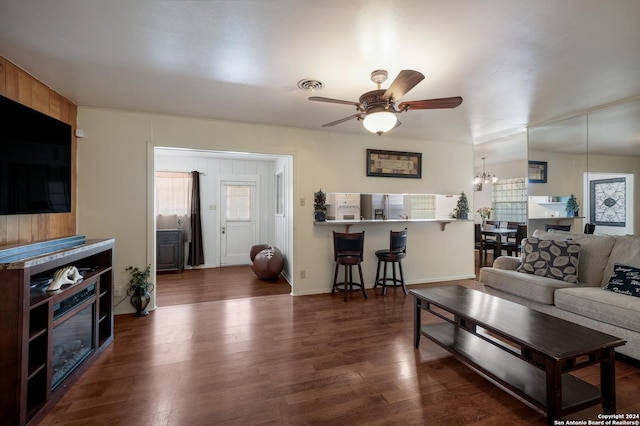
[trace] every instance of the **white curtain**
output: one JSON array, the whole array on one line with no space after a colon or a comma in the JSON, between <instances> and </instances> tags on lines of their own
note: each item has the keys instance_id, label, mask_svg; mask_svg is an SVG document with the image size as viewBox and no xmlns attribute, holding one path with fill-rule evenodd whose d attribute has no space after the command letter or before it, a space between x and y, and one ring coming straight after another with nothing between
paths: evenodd
<instances>
[{"instance_id":1,"label":"white curtain","mask_svg":"<svg viewBox=\"0 0 640 426\"><path fill-rule=\"evenodd\" d=\"M156 225L157 229L183 229L186 241L190 241L190 231L191 227L190 220L192 183L192 177L190 172L176 172L162 171L156 173Z\"/></svg>"}]
</instances>

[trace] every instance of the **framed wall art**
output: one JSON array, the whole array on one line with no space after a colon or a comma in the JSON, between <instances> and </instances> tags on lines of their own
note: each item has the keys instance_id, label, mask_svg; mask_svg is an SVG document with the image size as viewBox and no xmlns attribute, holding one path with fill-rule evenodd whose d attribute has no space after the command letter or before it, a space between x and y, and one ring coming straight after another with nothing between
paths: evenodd
<instances>
[{"instance_id":1,"label":"framed wall art","mask_svg":"<svg viewBox=\"0 0 640 426\"><path fill-rule=\"evenodd\" d=\"M367 176L386 177L415 178L421 178L422 154L418 153L367 149L366 153L367 169Z\"/></svg>"},{"instance_id":2,"label":"framed wall art","mask_svg":"<svg viewBox=\"0 0 640 426\"><path fill-rule=\"evenodd\" d=\"M626 178L612 178L607 179L593 180L589 182L590 188L590 223L597 225L617 227L626 227Z\"/></svg>"},{"instance_id":3,"label":"framed wall art","mask_svg":"<svg viewBox=\"0 0 640 426\"><path fill-rule=\"evenodd\" d=\"M528 183L547 183L547 162L541 161L528 161Z\"/></svg>"}]
</instances>

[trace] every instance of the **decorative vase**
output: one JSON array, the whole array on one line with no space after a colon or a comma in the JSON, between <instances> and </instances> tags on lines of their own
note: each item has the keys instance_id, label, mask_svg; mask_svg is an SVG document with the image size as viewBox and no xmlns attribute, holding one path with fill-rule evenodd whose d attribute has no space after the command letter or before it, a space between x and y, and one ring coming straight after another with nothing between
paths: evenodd
<instances>
[{"instance_id":1,"label":"decorative vase","mask_svg":"<svg viewBox=\"0 0 640 426\"><path fill-rule=\"evenodd\" d=\"M579 215L579 210L575 210L574 213L574 217L578 217Z\"/></svg>"},{"instance_id":2,"label":"decorative vase","mask_svg":"<svg viewBox=\"0 0 640 426\"><path fill-rule=\"evenodd\" d=\"M486 218L482 217L481 220L481 225L482 229L484 229L486 224Z\"/></svg>"},{"instance_id":3,"label":"decorative vase","mask_svg":"<svg viewBox=\"0 0 640 426\"><path fill-rule=\"evenodd\" d=\"M314 212L314 220L317 222L322 222L326 221L326 215L325 211L321 210L317 210L315 211Z\"/></svg>"},{"instance_id":4,"label":"decorative vase","mask_svg":"<svg viewBox=\"0 0 640 426\"><path fill-rule=\"evenodd\" d=\"M146 310L151 298L150 293L146 290L140 288L130 289L129 293L130 295L130 301L132 305L136 310L134 316L139 317L147 316L149 314Z\"/></svg>"}]
</instances>

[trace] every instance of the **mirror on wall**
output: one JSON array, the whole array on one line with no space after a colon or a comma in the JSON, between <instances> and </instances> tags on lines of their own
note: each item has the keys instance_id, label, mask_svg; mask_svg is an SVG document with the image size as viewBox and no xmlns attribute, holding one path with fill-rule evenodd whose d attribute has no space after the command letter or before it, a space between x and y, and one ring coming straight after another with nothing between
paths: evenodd
<instances>
[{"instance_id":1,"label":"mirror on wall","mask_svg":"<svg viewBox=\"0 0 640 426\"><path fill-rule=\"evenodd\" d=\"M473 185L473 218L477 223L481 223L481 217L477 210L481 208L490 207L494 209L489 220L525 223L527 218L527 191L526 187L527 163L527 135L524 130L516 134L476 144L474 148L474 176L481 176L485 174L495 175L499 181L494 183L491 179Z\"/></svg>"},{"instance_id":2,"label":"mirror on wall","mask_svg":"<svg viewBox=\"0 0 640 426\"><path fill-rule=\"evenodd\" d=\"M587 115L581 115L540 126L533 127L528 130L528 197L528 231L530 235L537 229L544 230L549 226L568 226L571 232L581 232L583 225L583 216L567 215L566 210L566 198L571 195L575 196L579 204L583 206L585 199L582 194L583 178L588 169L588 156Z\"/></svg>"},{"instance_id":3,"label":"mirror on wall","mask_svg":"<svg viewBox=\"0 0 640 426\"><path fill-rule=\"evenodd\" d=\"M581 115L541 126L531 127L528 132L528 161L543 163L546 168L545 182L529 183L528 192L530 199L529 232L539 228L543 229L546 223L561 223L571 225L571 232L583 232L585 224L594 224L596 233L615 235L632 234L638 235L637 224L640 211L638 188L634 181L640 170L640 99L610 106ZM580 206L578 216L566 218L535 217L531 212L541 213L540 200L552 200L559 195L574 194Z\"/></svg>"}]
</instances>

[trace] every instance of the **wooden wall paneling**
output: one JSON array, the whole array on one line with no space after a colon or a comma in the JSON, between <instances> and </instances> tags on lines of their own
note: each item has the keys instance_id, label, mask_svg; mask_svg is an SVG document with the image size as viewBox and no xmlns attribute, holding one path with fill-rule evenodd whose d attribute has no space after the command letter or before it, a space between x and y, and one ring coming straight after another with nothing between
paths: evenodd
<instances>
[{"instance_id":1,"label":"wooden wall paneling","mask_svg":"<svg viewBox=\"0 0 640 426\"><path fill-rule=\"evenodd\" d=\"M59 120L64 121L61 117L61 96L54 92L50 93L49 100L49 115Z\"/></svg>"},{"instance_id":2,"label":"wooden wall paneling","mask_svg":"<svg viewBox=\"0 0 640 426\"><path fill-rule=\"evenodd\" d=\"M32 107L31 84L31 77L23 71L19 69L18 74L18 101L24 105Z\"/></svg>"},{"instance_id":3,"label":"wooden wall paneling","mask_svg":"<svg viewBox=\"0 0 640 426\"><path fill-rule=\"evenodd\" d=\"M21 214L23 215L18 215L18 243L27 243L32 241L32 215L27 215Z\"/></svg>"},{"instance_id":4,"label":"wooden wall paneling","mask_svg":"<svg viewBox=\"0 0 640 426\"><path fill-rule=\"evenodd\" d=\"M2 58L0 58L0 95L6 96L6 91L5 84L6 76L5 78L6 72L6 61L2 60Z\"/></svg>"},{"instance_id":5,"label":"wooden wall paneling","mask_svg":"<svg viewBox=\"0 0 640 426\"><path fill-rule=\"evenodd\" d=\"M6 240L7 238L7 217L3 215L0 215L0 246L3 246L8 244Z\"/></svg>"},{"instance_id":6,"label":"wooden wall paneling","mask_svg":"<svg viewBox=\"0 0 640 426\"><path fill-rule=\"evenodd\" d=\"M4 96L13 100L18 100L18 76L19 72L17 67L7 61L2 61L4 62L5 84L5 91Z\"/></svg>"},{"instance_id":7,"label":"wooden wall paneling","mask_svg":"<svg viewBox=\"0 0 640 426\"><path fill-rule=\"evenodd\" d=\"M7 245L12 245L17 244L20 240L19 236L20 234L20 215L12 215L10 216L5 216L7 224L5 243Z\"/></svg>"},{"instance_id":8,"label":"wooden wall paneling","mask_svg":"<svg viewBox=\"0 0 640 426\"><path fill-rule=\"evenodd\" d=\"M77 172L77 146L78 140L75 135L75 131L77 127L77 117L78 109L76 105L70 102L65 100L65 104L66 108L62 109L65 113L66 119L65 121L71 124L72 128L72 162L71 193L71 201L72 209L71 213L67 214L66 228L63 230L65 236L75 235L76 231L76 216Z\"/></svg>"},{"instance_id":9,"label":"wooden wall paneling","mask_svg":"<svg viewBox=\"0 0 640 426\"><path fill-rule=\"evenodd\" d=\"M32 241L37 241L49 238L52 233L50 232L52 228L50 224L53 214L40 214L38 215L33 215L32 226ZM58 235L53 234L54 237Z\"/></svg>"},{"instance_id":10,"label":"wooden wall paneling","mask_svg":"<svg viewBox=\"0 0 640 426\"><path fill-rule=\"evenodd\" d=\"M31 84L32 108L45 114L50 115L50 92L49 88L40 82L32 79Z\"/></svg>"}]
</instances>

